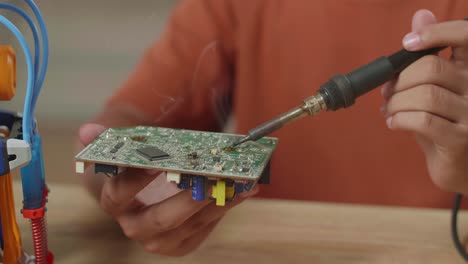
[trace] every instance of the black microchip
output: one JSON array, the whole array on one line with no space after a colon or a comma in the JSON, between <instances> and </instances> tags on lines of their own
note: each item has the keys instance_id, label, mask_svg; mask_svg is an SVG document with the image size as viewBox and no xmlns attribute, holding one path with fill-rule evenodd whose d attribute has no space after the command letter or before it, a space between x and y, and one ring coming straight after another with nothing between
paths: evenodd
<instances>
[{"instance_id":1,"label":"black microchip","mask_svg":"<svg viewBox=\"0 0 468 264\"><path fill-rule=\"evenodd\" d=\"M167 153L158 148L153 146L148 146L150 147L146 147L138 149L137 148L137 152L147 159L151 161L166 159L170 157Z\"/></svg>"},{"instance_id":2,"label":"black microchip","mask_svg":"<svg viewBox=\"0 0 468 264\"><path fill-rule=\"evenodd\" d=\"M116 149L120 149L124 144L124 142L118 142L120 143L116 144L117 145L113 147Z\"/></svg>"}]
</instances>

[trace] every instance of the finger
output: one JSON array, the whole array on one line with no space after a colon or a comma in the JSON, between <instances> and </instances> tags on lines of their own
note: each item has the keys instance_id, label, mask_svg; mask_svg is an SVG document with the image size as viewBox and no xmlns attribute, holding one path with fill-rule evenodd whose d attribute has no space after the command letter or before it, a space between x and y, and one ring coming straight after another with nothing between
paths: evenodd
<instances>
[{"instance_id":1,"label":"finger","mask_svg":"<svg viewBox=\"0 0 468 264\"><path fill-rule=\"evenodd\" d=\"M243 198L236 198L231 202L221 207L211 203L195 214L183 224L175 229L165 233L157 234L146 241L145 245L152 248L157 248L162 251L167 252L179 247L183 241L193 236L199 232L199 230L203 229L215 220L220 219L230 210L246 200L249 196L253 196L258 192L258 188L254 189L248 195L244 195Z\"/></svg>"},{"instance_id":2,"label":"finger","mask_svg":"<svg viewBox=\"0 0 468 264\"><path fill-rule=\"evenodd\" d=\"M407 50L412 51L420 50L435 47L444 47L448 46L457 47L468 47L468 21L460 20L450 21L426 26L415 32L408 33L403 39L403 45Z\"/></svg>"},{"instance_id":3,"label":"finger","mask_svg":"<svg viewBox=\"0 0 468 264\"><path fill-rule=\"evenodd\" d=\"M175 183L167 181L167 173L162 173L135 196L137 200L146 206L149 206L160 202L182 191Z\"/></svg>"},{"instance_id":4,"label":"finger","mask_svg":"<svg viewBox=\"0 0 468 264\"><path fill-rule=\"evenodd\" d=\"M183 242L198 234L202 230L215 221L219 221L227 212L231 208L240 203L240 201L236 201L229 205L222 208L213 208L217 206L213 204L208 205L207 207L200 211L193 217L176 229L153 237L144 242L145 249L156 254L155 250L161 253L166 252L171 252L175 251L182 246Z\"/></svg>"},{"instance_id":5,"label":"finger","mask_svg":"<svg viewBox=\"0 0 468 264\"><path fill-rule=\"evenodd\" d=\"M80 127L79 132L79 137L82 144L86 146L87 145L91 143L94 139L106 130L107 129L103 126L98 124L85 124Z\"/></svg>"},{"instance_id":6,"label":"finger","mask_svg":"<svg viewBox=\"0 0 468 264\"><path fill-rule=\"evenodd\" d=\"M460 95L467 95L468 93L466 83L468 79L468 73L459 67L438 56L425 56L411 65L403 71L400 74L391 91L393 93L401 91L417 86L425 84L433 84L448 89L453 92Z\"/></svg>"},{"instance_id":7,"label":"finger","mask_svg":"<svg viewBox=\"0 0 468 264\"><path fill-rule=\"evenodd\" d=\"M384 84L381 89L381 93L385 101L388 101L393 94L394 92L394 88L396 81L396 79L392 79Z\"/></svg>"},{"instance_id":8,"label":"finger","mask_svg":"<svg viewBox=\"0 0 468 264\"><path fill-rule=\"evenodd\" d=\"M120 216L118 220L126 236L133 240L145 242L158 236L163 236L168 230L172 232L187 222L189 218L191 219L196 215L204 214L198 212L203 211L207 206L214 207L214 204L209 200L200 202L192 200L190 191L183 191L174 196L167 199L159 204L148 207L144 212L127 214ZM222 213L224 209L228 210L239 202L257 194L259 190L259 186L255 186L251 191L242 193L231 204L224 207L216 207ZM200 217L207 217L208 220L216 217L208 214ZM186 227L193 227L197 225L193 222ZM194 222L200 223L207 220L203 220L199 219ZM182 237L172 233L173 236ZM181 234L186 231L180 231ZM184 230L191 230L189 228Z\"/></svg>"},{"instance_id":9,"label":"finger","mask_svg":"<svg viewBox=\"0 0 468 264\"><path fill-rule=\"evenodd\" d=\"M468 111L468 104L463 97L457 95L450 91L435 85L421 85L394 94L388 101L385 111L387 115L393 115L398 112L422 111L434 114L453 122L463 122L467 119L466 114Z\"/></svg>"},{"instance_id":10,"label":"finger","mask_svg":"<svg viewBox=\"0 0 468 264\"><path fill-rule=\"evenodd\" d=\"M437 21L434 15L431 11L424 9L420 10L418 10L414 15L412 21L412 32L416 32L428 25L437 23Z\"/></svg>"},{"instance_id":11,"label":"finger","mask_svg":"<svg viewBox=\"0 0 468 264\"><path fill-rule=\"evenodd\" d=\"M390 129L395 130L410 131L421 135L432 140L438 144L446 143L448 139L449 141L453 138L446 135L453 131L457 132L451 134L459 134L460 127L441 117L425 112L419 112L413 111L411 112L399 112L391 116L387 120L387 125Z\"/></svg>"},{"instance_id":12,"label":"finger","mask_svg":"<svg viewBox=\"0 0 468 264\"><path fill-rule=\"evenodd\" d=\"M140 211L126 214L119 216L117 220L120 224L126 236L133 240L140 241L144 241L149 239L157 234L166 232L174 229L180 226L189 218L209 204L212 200L198 201L193 200L190 190L185 190L157 204L147 207Z\"/></svg>"},{"instance_id":13,"label":"finger","mask_svg":"<svg viewBox=\"0 0 468 264\"><path fill-rule=\"evenodd\" d=\"M136 169L129 169L126 171L113 177L106 179L106 180L102 189L101 198L101 206L109 215L116 216L120 215L126 211L130 205L134 203L136 195L159 175L162 172L156 171L148 171Z\"/></svg>"},{"instance_id":14,"label":"finger","mask_svg":"<svg viewBox=\"0 0 468 264\"><path fill-rule=\"evenodd\" d=\"M466 48L453 48L451 57L450 58L451 61L460 67L464 67L468 66L468 47Z\"/></svg>"},{"instance_id":15,"label":"finger","mask_svg":"<svg viewBox=\"0 0 468 264\"><path fill-rule=\"evenodd\" d=\"M217 225L221 219L218 219L210 223L200 230L194 235L181 242L180 246L169 251L161 252L163 251L155 252L154 253L162 254L175 257L180 256L184 256L192 252L201 246Z\"/></svg>"}]
</instances>

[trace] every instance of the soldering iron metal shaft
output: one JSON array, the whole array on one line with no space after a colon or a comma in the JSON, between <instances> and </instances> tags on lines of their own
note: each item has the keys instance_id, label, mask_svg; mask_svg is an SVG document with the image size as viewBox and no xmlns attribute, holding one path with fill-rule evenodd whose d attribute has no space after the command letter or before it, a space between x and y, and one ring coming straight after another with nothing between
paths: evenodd
<instances>
[{"instance_id":1,"label":"soldering iron metal shaft","mask_svg":"<svg viewBox=\"0 0 468 264\"><path fill-rule=\"evenodd\" d=\"M305 100L303 104L249 131L248 135L232 146L236 146L250 140L255 141L283 127L288 124L305 116L314 115L323 110L334 111L352 106L357 98L367 93L395 77L408 66L425 55L434 54L444 48L433 48L421 51L411 52L403 49L387 57L381 57L347 74L338 74L333 77L327 82L321 86L317 94Z\"/></svg>"},{"instance_id":2,"label":"soldering iron metal shaft","mask_svg":"<svg viewBox=\"0 0 468 264\"><path fill-rule=\"evenodd\" d=\"M264 123L249 131L247 136L233 145L236 146L248 141L255 141L267 135L272 133L277 130L292 122L302 118L302 117L315 115L316 114L323 110L326 110L326 106L325 101L322 95L318 94L307 99L303 102L303 104L271 120Z\"/></svg>"}]
</instances>

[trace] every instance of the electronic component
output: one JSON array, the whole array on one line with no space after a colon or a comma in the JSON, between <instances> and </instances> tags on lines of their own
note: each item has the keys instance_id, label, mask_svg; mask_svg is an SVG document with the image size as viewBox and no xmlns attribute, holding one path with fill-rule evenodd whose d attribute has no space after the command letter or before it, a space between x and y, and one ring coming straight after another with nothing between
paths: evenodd
<instances>
[{"instance_id":1,"label":"electronic component","mask_svg":"<svg viewBox=\"0 0 468 264\"><path fill-rule=\"evenodd\" d=\"M211 152L212 155L218 155L220 152L220 150L218 149L212 149Z\"/></svg>"},{"instance_id":2,"label":"electronic component","mask_svg":"<svg viewBox=\"0 0 468 264\"><path fill-rule=\"evenodd\" d=\"M201 201L205 200L206 196L206 178L202 176L193 176L192 179L192 199L197 201Z\"/></svg>"},{"instance_id":3,"label":"electronic component","mask_svg":"<svg viewBox=\"0 0 468 264\"><path fill-rule=\"evenodd\" d=\"M238 194L244 192L244 183L242 182L237 182L234 184L235 194Z\"/></svg>"},{"instance_id":4,"label":"electronic component","mask_svg":"<svg viewBox=\"0 0 468 264\"><path fill-rule=\"evenodd\" d=\"M222 164L218 164L214 165L214 170L217 172L222 172L224 168L224 165Z\"/></svg>"},{"instance_id":5,"label":"electronic component","mask_svg":"<svg viewBox=\"0 0 468 264\"><path fill-rule=\"evenodd\" d=\"M149 147L144 147L136 150L136 151L147 159L151 161L153 161L165 159L169 158L169 154L168 154L165 152L154 146L147 146Z\"/></svg>"},{"instance_id":6,"label":"electronic component","mask_svg":"<svg viewBox=\"0 0 468 264\"><path fill-rule=\"evenodd\" d=\"M235 193L235 183L232 181L226 181L225 188L225 197L227 201L231 201L234 197Z\"/></svg>"},{"instance_id":7,"label":"electronic component","mask_svg":"<svg viewBox=\"0 0 468 264\"><path fill-rule=\"evenodd\" d=\"M220 180L217 181L215 185L212 186L212 197L216 199L216 205L219 206L224 206L226 201L226 186L225 181L220 179Z\"/></svg>"},{"instance_id":8,"label":"electronic component","mask_svg":"<svg viewBox=\"0 0 468 264\"><path fill-rule=\"evenodd\" d=\"M172 172L189 175L206 176L213 178L229 178L233 180L239 180L258 181L278 144L277 138L264 138L256 142L250 142L224 152L225 147L240 139L241 135L155 127L138 126L123 128L109 128L100 135L90 144L75 156L76 162L107 164L122 167L129 167L147 169L155 169L165 172ZM109 153L120 141L125 143L117 153ZM131 137L146 136L147 142L132 141ZM213 148L221 151L216 155L212 154Z\"/></svg>"},{"instance_id":9,"label":"electronic component","mask_svg":"<svg viewBox=\"0 0 468 264\"><path fill-rule=\"evenodd\" d=\"M135 136L130 138L134 141L141 142L146 142L147 140L148 139L144 136Z\"/></svg>"},{"instance_id":10,"label":"electronic component","mask_svg":"<svg viewBox=\"0 0 468 264\"><path fill-rule=\"evenodd\" d=\"M179 189L185 190L191 188L191 176L182 174L181 176L180 183L177 185Z\"/></svg>"},{"instance_id":11,"label":"electronic component","mask_svg":"<svg viewBox=\"0 0 468 264\"><path fill-rule=\"evenodd\" d=\"M119 142L119 144L118 142L110 152L112 153L116 153L124 144L124 142Z\"/></svg>"},{"instance_id":12,"label":"electronic component","mask_svg":"<svg viewBox=\"0 0 468 264\"><path fill-rule=\"evenodd\" d=\"M97 171L114 175L119 168L128 167L147 169L156 169L166 173L167 181L176 183L178 188L184 190L191 189L193 199L199 201L205 200L209 195L216 200L216 204L221 206L235 197L237 182L241 182L243 186L250 182L256 183L264 173L278 142L277 138L264 138L256 142L250 142L238 147L225 147L240 139L242 135L154 127L137 126L139 127L111 128L106 130L76 156L76 173L83 173L85 164L96 163ZM214 187L212 194L207 194L209 185ZM145 137L145 141L135 141L134 138ZM239 190L244 192L244 187Z\"/></svg>"},{"instance_id":13,"label":"electronic component","mask_svg":"<svg viewBox=\"0 0 468 264\"><path fill-rule=\"evenodd\" d=\"M167 172L166 177L168 182L173 182L177 184L179 184L181 181L181 174L179 173L171 172Z\"/></svg>"},{"instance_id":14,"label":"electronic component","mask_svg":"<svg viewBox=\"0 0 468 264\"><path fill-rule=\"evenodd\" d=\"M123 169L118 167L118 166L113 165L101 164L95 164L95 173L103 173L107 175L110 175L115 176L119 174L123 171Z\"/></svg>"}]
</instances>

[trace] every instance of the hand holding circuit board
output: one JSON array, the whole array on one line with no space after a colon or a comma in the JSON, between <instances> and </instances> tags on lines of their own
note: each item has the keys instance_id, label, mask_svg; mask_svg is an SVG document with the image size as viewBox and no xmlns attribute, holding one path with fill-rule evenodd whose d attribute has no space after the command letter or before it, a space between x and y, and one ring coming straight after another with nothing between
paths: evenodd
<instances>
[{"instance_id":1,"label":"hand holding circuit board","mask_svg":"<svg viewBox=\"0 0 468 264\"><path fill-rule=\"evenodd\" d=\"M192 250L208 235L227 211L258 192L257 183L268 183L269 162L278 140L270 137L235 149L226 148L242 136L203 132L150 127L138 127L119 129L107 129L97 126L84 127L81 132L81 142L85 147L77 156L77 172L88 173L93 177L104 177L105 181L100 199L101 207L118 221L126 235L133 240L139 241L150 252L174 255L181 255ZM138 193L153 181L163 187L168 185L160 180L162 170L166 172L168 180L181 191L174 191L173 187L167 198L155 204L145 204L135 199ZM84 163L94 164L94 170L91 165L85 172Z\"/></svg>"}]
</instances>

